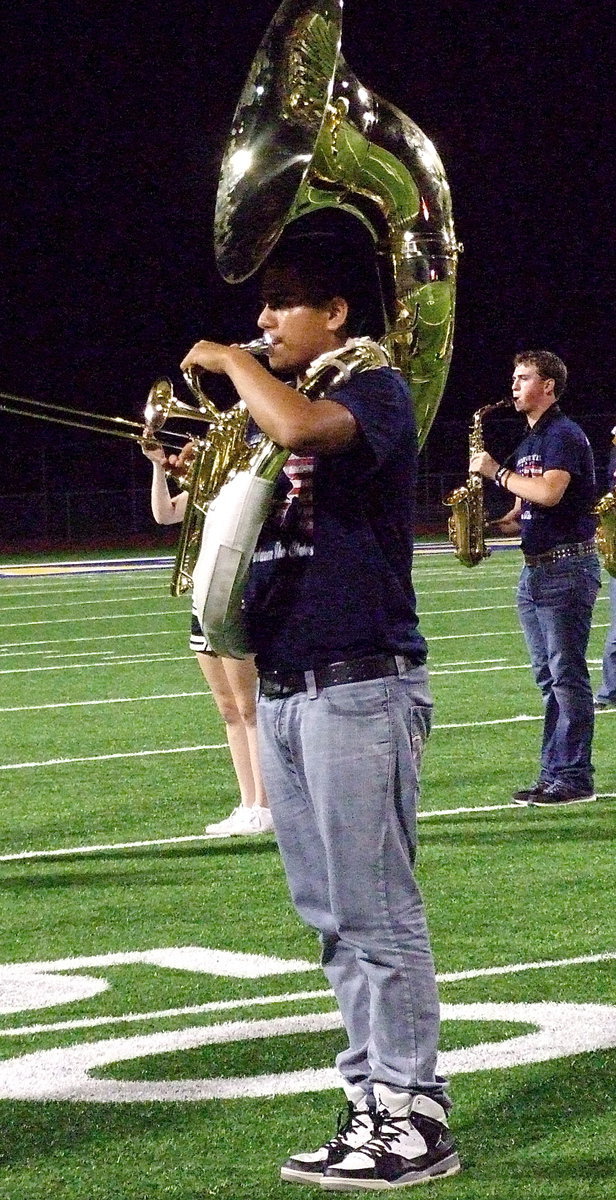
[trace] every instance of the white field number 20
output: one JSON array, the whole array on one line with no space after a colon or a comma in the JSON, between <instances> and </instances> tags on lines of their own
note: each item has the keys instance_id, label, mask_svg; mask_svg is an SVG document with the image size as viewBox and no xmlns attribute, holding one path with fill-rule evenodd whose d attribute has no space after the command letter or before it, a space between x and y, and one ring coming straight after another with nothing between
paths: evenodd
<instances>
[{"instance_id":1,"label":"white field number 20","mask_svg":"<svg viewBox=\"0 0 616 1200\"><path fill-rule=\"evenodd\" d=\"M0 1059L0 1099L107 1102L196 1101L271 1096L339 1087L339 1077L334 1069L305 1068L287 1072L236 1077L149 1081L98 1079L91 1073L119 1062L215 1044L253 1041L258 1062L258 1039L338 1029L341 1023L337 1010L293 1015L295 1002L331 996L327 989L254 996L248 1000L218 1001L184 1008L0 1028L0 1039L121 1024L165 1023L168 1018L200 1014L212 1021L212 1014L247 1008L280 1006L292 1015L196 1023L187 1028L107 1038ZM108 980L87 974L88 968L101 969L134 963L230 978L254 979L316 970L314 963L196 947L181 947L30 963L0 965L0 1015L30 1012L89 999L111 988ZM616 1046L616 1007L596 1004L550 1003L473 1003L442 1005L442 1019L447 1022L482 1021L520 1023L533 1029L516 1036L445 1052L439 1058L439 1072L444 1075L510 1067Z\"/></svg>"}]
</instances>

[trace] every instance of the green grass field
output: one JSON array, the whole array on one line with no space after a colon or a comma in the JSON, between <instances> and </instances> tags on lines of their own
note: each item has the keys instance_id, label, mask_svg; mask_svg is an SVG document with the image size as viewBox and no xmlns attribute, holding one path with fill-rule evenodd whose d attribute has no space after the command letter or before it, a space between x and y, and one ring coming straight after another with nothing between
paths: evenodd
<instances>
[{"instance_id":1,"label":"green grass field","mask_svg":"<svg viewBox=\"0 0 616 1200\"><path fill-rule=\"evenodd\" d=\"M317 965L317 941L291 910L273 836L211 840L202 834L207 822L227 814L237 798L221 723L187 644L188 602L168 597L168 571L152 567L118 573L26 574L0 578L1 773L0 858L3 910L0 981L0 1200L200 1200L276 1200L321 1192L279 1182L278 1165L292 1151L314 1147L333 1132L340 1093L332 1089L331 1061L343 1042L335 1005ZM613 842L616 789L616 709L597 715L595 742L597 802L555 812L511 807L510 792L535 778L542 715L513 606L520 555L507 551L469 572L448 555L419 555L415 575L423 629L429 642L436 719L424 766L419 873L428 911L443 1003L442 1067L451 1076L454 1127L464 1168L460 1176L431 1185L444 1200L612 1200L616 1193L616 945ZM606 588L597 604L589 658L596 682L608 613Z\"/></svg>"}]
</instances>

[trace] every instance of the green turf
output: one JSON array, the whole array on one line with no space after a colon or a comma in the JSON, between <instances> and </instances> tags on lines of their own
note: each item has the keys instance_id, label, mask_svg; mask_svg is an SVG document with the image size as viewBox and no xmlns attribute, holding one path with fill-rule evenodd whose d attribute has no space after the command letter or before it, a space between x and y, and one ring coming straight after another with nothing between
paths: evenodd
<instances>
[{"instance_id":1,"label":"green turf","mask_svg":"<svg viewBox=\"0 0 616 1200\"><path fill-rule=\"evenodd\" d=\"M106 990L87 998L9 1012L0 1017L0 1072L17 1056L71 1049L117 1039L185 1032L226 1023L328 1014L336 1008L318 968L316 936L300 924L291 908L273 838L163 842L202 833L207 822L227 814L237 797L222 726L187 645L188 601L169 598L167 571L0 579L1 767L0 855L67 849L70 853L0 862L3 909L0 962L10 964L194 946L315 963L258 978L229 977L144 962L93 964L68 973L106 981ZM613 863L616 710L598 716L595 741L597 803L556 812L508 808L510 791L535 778L542 714L513 607L518 555L505 552L469 572L447 557L418 557L415 582L429 646L436 724L424 760L418 872L427 907L439 974L586 957L616 950ZM325 1091L230 1100L115 1102L1 1100L0 1200L199 1200L271 1200L322 1193L279 1183L278 1164L293 1150L309 1148L333 1132L340 1093ZM465 1171L432 1187L446 1200L611 1200L616 1193L616 1050L599 1050L453 1076L454 1126ZM92 1078L113 1085L245 1077L328 1067L345 1038L339 1027L250 1038L239 1027L238 1040L150 1053L92 1069ZM443 1004L616 1004L616 959L442 981ZM443 1020L443 1051L522 1036L534 1025L495 1017L488 1020ZM597 605L589 656L596 681L608 612L604 594ZM494 804L495 811L452 813Z\"/></svg>"}]
</instances>

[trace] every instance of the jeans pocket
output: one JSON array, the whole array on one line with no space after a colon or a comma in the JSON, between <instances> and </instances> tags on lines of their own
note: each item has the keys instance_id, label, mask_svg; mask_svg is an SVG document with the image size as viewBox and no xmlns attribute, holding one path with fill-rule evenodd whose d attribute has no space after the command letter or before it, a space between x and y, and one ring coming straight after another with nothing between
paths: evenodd
<instances>
[{"instance_id":1,"label":"jeans pocket","mask_svg":"<svg viewBox=\"0 0 616 1200\"><path fill-rule=\"evenodd\" d=\"M422 759L424 749L430 732L432 720L432 706L414 706L411 713L411 737L413 757L418 769Z\"/></svg>"},{"instance_id":2,"label":"jeans pocket","mask_svg":"<svg viewBox=\"0 0 616 1200\"><path fill-rule=\"evenodd\" d=\"M387 713L388 705L387 689L382 679L336 685L325 689L322 694L328 709L331 713L339 716L352 718L373 717Z\"/></svg>"}]
</instances>

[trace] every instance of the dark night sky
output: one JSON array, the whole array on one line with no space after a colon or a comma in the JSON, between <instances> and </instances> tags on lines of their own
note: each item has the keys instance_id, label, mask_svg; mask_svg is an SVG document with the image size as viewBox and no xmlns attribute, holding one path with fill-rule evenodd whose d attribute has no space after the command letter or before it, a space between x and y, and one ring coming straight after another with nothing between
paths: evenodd
<instances>
[{"instance_id":1,"label":"dark night sky","mask_svg":"<svg viewBox=\"0 0 616 1200\"><path fill-rule=\"evenodd\" d=\"M219 282L211 248L212 213L220 159L240 89L277 0L247 7L245 0L103 0L23 0L4 15L4 91L9 103L4 178L1 389L126 416L140 416L152 379L167 373L183 386L176 364L198 335L233 340L254 336L254 313L243 290ZM611 4L547 0L457 0L345 0L342 51L360 81L407 112L435 142L449 174L458 236L465 245L459 276L457 337L452 371L439 416L462 416L506 392L515 349L544 345L563 355L571 370L570 408L605 412L606 441L614 414L612 391L615 361L612 309L614 254L612 220L614 173L610 152L614 27ZM2 416L6 490L27 490L29 466L23 455L25 437L36 448L36 424ZM79 474L80 435L74 435L74 457L60 440L56 475ZM100 471L118 459L99 438ZM439 422L430 438L432 459L447 452L436 444Z\"/></svg>"}]
</instances>

